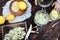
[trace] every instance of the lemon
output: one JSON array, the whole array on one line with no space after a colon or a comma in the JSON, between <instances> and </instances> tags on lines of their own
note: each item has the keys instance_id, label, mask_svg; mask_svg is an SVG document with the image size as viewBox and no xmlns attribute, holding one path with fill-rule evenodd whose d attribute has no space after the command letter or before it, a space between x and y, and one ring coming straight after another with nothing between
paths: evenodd
<instances>
[{"instance_id":1,"label":"lemon","mask_svg":"<svg viewBox=\"0 0 60 40\"><path fill-rule=\"evenodd\" d=\"M5 23L5 18L2 16L0 16L0 25L1 25Z\"/></svg>"},{"instance_id":2,"label":"lemon","mask_svg":"<svg viewBox=\"0 0 60 40\"><path fill-rule=\"evenodd\" d=\"M20 1L20 3L19 1L17 5L20 10L25 10L27 8L27 4L23 1Z\"/></svg>"},{"instance_id":3,"label":"lemon","mask_svg":"<svg viewBox=\"0 0 60 40\"><path fill-rule=\"evenodd\" d=\"M60 19L60 14L59 12L58 19Z\"/></svg>"},{"instance_id":4,"label":"lemon","mask_svg":"<svg viewBox=\"0 0 60 40\"><path fill-rule=\"evenodd\" d=\"M57 20L58 16L58 12L54 9L53 9L50 14L50 18L53 20Z\"/></svg>"},{"instance_id":5,"label":"lemon","mask_svg":"<svg viewBox=\"0 0 60 40\"><path fill-rule=\"evenodd\" d=\"M13 12L18 12L19 10L18 6L17 5L18 2L16 1L12 3L12 7L11 8Z\"/></svg>"},{"instance_id":6,"label":"lemon","mask_svg":"<svg viewBox=\"0 0 60 40\"><path fill-rule=\"evenodd\" d=\"M6 17L6 20L11 21L13 21L15 18L16 17L12 14L8 14Z\"/></svg>"}]
</instances>

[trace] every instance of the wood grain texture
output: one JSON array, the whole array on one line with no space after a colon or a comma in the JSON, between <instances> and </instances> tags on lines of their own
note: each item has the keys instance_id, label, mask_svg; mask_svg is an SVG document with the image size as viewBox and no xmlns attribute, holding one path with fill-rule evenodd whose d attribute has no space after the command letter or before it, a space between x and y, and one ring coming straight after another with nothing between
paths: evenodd
<instances>
[{"instance_id":1,"label":"wood grain texture","mask_svg":"<svg viewBox=\"0 0 60 40\"><path fill-rule=\"evenodd\" d=\"M58 38L60 40L60 21L59 20L51 22L50 22L46 25L44 27L40 33L38 34L31 34L29 38L31 39L29 40L56 40ZM31 4L32 6L32 10L31 8L32 12L31 11L32 15L29 19L25 20L27 23L29 29L29 25L32 24L33 26L33 27L37 25L34 23L34 18L35 14L37 11L42 9L43 8L38 5L37 6L34 4L34 0L29 0L29 1ZM8 0L6 0L1 3L0 4L0 15L2 15L2 11L3 9L2 8L6 3ZM46 10L49 14L51 11L54 7L49 6L49 7L46 8ZM58 21L58 24L55 25L55 27L51 28L52 25L57 22ZM4 25L10 24L6 21ZM56 0L54 0L54 1L55 1ZM24 22L24 21L23 20L23 22ZM32 38L32 36L33 36L33 37Z\"/></svg>"}]
</instances>

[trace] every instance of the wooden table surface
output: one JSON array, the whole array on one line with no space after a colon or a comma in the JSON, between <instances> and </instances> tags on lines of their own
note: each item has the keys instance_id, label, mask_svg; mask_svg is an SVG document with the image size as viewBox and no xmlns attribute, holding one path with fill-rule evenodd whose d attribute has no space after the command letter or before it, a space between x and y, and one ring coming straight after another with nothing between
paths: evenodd
<instances>
[{"instance_id":1,"label":"wooden table surface","mask_svg":"<svg viewBox=\"0 0 60 40\"><path fill-rule=\"evenodd\" d=\"M58 19L57 21L52 21L52 22L50 22L48 24L43 27L42 31L39 34L32 34L29 36L30 40L56 40L57 37L59 37L59 32L60 32L59 30L60 29L60 24L59 23L60 22ZM35 15L35 13L39 10L43 9L39 5L38 6L35 6L35 4L34 4L34 0L29 0L30 3L31 3L32 6L32 9L31 10L33 11L31 12L32 16L29 19L25 20L27 23L28 24L28 27L31 23L33 26L36 26L36 25L33 20L34 20L34 15ZM5 0L3 2L0 2L0 15L2 15L2 10L4 9L2 7L5 5L8 0ZM50 6L46 8L46 10L49 14L53 8L53 7ZM57 27L54 27L52 28L53 32L50 30L52 25L53 25L54 23L58 22L58 24L56 25ZM4 25L10 24L6 21ZM1 0L0 0L1 1ZM49 35L48 35L49 34ZM1 38L1 37L0 37ZM1 40L2 40L2 39Z\"/></svg>"}]
</instances>

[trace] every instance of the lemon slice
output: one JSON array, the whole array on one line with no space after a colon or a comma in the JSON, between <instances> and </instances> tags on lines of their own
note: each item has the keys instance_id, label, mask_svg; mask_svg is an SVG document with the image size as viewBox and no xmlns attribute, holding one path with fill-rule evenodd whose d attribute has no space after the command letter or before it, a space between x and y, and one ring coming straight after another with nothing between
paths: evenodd
<instances>
[{"instance_id":1,"label":"lemon slice","mask_svg":"<svg viewBox=\"0 0 60 40\"><path fill-rule=\"evenodd\" d=\"M12 3L12 7L11 8L13 12L18 12L19 10L18 6L17 5L18 2L16 1Z\"/></svg>"},{"instance_id":2,"label":"lemon slice","mask_svg":"<svg viewBox=\"0 0 60 40\"><path fill-rule=\"evenodd\" d=\"M50 14L50 18L53 20L57 20L58 16L58 12L54 9L53 9Z\"/></svg>"}]
</instances>

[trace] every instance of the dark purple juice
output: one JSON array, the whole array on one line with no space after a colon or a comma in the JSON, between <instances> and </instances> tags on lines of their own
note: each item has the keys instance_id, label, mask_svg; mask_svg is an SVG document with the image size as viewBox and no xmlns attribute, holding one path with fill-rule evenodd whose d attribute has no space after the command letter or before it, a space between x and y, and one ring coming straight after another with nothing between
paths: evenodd
<instances>
[{"instance_id":1,"label":"dark purple juice","mask_svg":"<svg viewBox=\"0 0 60 40\"><path fill-rule=\"evenodd\" d=\"M40 0L40 4L44 5L48 5L51 1L52 0L44 0L42 1Z\"/></svg>"}]
</instances>

